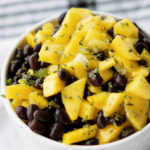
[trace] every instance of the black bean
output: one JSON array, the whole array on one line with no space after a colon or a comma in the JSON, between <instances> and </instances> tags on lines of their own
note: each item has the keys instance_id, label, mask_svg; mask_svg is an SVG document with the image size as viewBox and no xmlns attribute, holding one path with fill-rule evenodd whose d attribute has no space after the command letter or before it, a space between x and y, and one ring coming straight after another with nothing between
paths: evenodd
<instances>
[{"instance_id":1,"label":"black bean","mask_svg":"<svg viewBox=\"0 0 150 150\"><path fill-rule=\"evenodd\" d=\"M33 85L36 89L42 89L43 87L44 77L40 77L42 78L37 79Z\"/></svg>"},{"instance_id":2,"label":"black bean","mask_svg":"<svg viewBox=\"0 0 150 150\"><path fill-rule=\"evenodd\" d=\"M28 70L29 69L29 65L26 61L22 63L21 68L26 68Z\"/></svg>"},{"instance_id":3,"label":"black bean","mask_svg":"<svg viewBox=\"0 0 150 150\"><path fill-rule=\"evenodd\" d=\"M36 55L31 55L29 59L29 64L31 69L32 68L34 70L38 70L40 66L39 62L38 61L38 57L37 59Z\"/></svg>"},{"instance_id":4,"label":"black bean","mask_svg":"<svg viewBox=\"0 0 150 150\"><path fill-rule=\"evenodd\" d=\"M43 26L41 26L37 28L35 32L37 33L40 29L41 31Z\"/></svg>"},{"instance_id":5,"label":"black bean","mask_svg":"<svg viewBox=\"0 0 150 150\"><path fill-rule=\"evenodd\" d=\"M41 62L40 63L40 67L43 68L48 67L50 64L49 63Z\"/></svg>"},{"instance_id":6,"label":"black bean","mask_svg":"<svg viewBox=\"0 0 150 150\"><path fill-rule=\"evenodd\" d=\"M18 69L20 68L21 62L20 60L16 60L12 61L12 62L10 66L10 72L11 74L15 74Z\"/></svg>"},{"instance_id":7,"label":"black bean","mask_svg":"<svg viewBox=\"0 0 150 150\"><path fill-rule=\"evenodd\" d=\"M78 80L78 78L76 76L72 75L68 78L66 85L68 85Z\"/></svg>"},{"instance_id":8,"label":"black bean","mask_svg":"<svg viewBox=\"0 0 150 150\"><path fill-rule=\"evenodd\" d=\"M102 84L103 80L100 75L99 73L94 73L94 70L90 70L89 72L88 70L87 76L88 80L92 85L98 87L96 86L100 86Z\"/></svg>"},{"instance_id":9,"label":"black bean","mask_svg":"<svg viewBox=\"0 0 150 150\"><path fill-rule=\"evenodd\" d=\"M59 24L54 30L52 34L50 35L53 36L60 28Z\"/></svg>"},{"instance_id":10,"label":"black bean","mask_svg":"<svg viewBox=\"0 0 150 150\"><path fill-rule=\"evenodd\" d=\"M107 33L108 33L112 38L114 34L112 33L114 32L113 29L108 29Z\"/></svg>"},{"instance_id":11,"label":"black bean","mask_svg":"<svg viewBox=\"0 0 150 150\"><path fill-rule=\"evenodd\" d=\"M23 119L27 119L27 108L22 106L20 106L16 108L16 113L19 118Z\"/></svg>"},{"instance_id":12,"label":"black bean","mask_svg":"<svg viewBox=\"0 0 150 150\"><path fill-rule=\"evenodd\" d=\"M30 55L34 52L33 51L32 47L28 46L30 45L26 45L23 50L23 55L26 56Z\"/></svg>"},{"instance_id":13,"label":"black bean","mask_svg":"<svg viewBox=\"0 0 150 150\"><path fill-rule=\"evenodd\" d=\"M67 112L66 113L65 109L61 108L58 109L57 108L54 114L54 116L55 122L59 122L63 124L67 124L69 122L69 118Z\"/></svg>"},{"instance_id":14,"label":"black bean","mask_svg":"<svg viewBox=\"0 0 150 150\"><path fill-rule=\"evenodd\" d=\"M34 132L39 134L43 134L46 130L46 126L41 122L36 120L33 120L29 122L28 125L30 129Z\"/></svg>"},{"instance_id":15,"label":"black bean","mask_svg":"<svg viewBox=\"0 0 150 150\"><path fill-rule=\"evenodd\" d=\"M48 122L50 119L50 114L48 112L39 110L35 110L37 111L34 111L33 115L35 120L37 120L43 122Z\"/></svg>"},{"instance_id":16,"label":"black bean","mask_svg":"<svg viewBox=\"0 0 150 150\"><path fill-rule=\"evenodd\" d=\"M14 76L13 79L14 82L18 82L19 78L18 76Z\"/></svg>"},{"instance_id":17,"label":"black bean","mask_svg":"<svg viewBox=\"0 0 150 150\"><path fill-rule=\"evenodd\" d=\"M105 117L106 125L109 121L109 117Z\"/></svg>"},{"instance_id":18,"label":"black bean","mask_svg":"<svg viewBox=\"0 0 150 150\"><path fill-rule=\"evenodd\" d=\"M28 65L29 63L29 59L31 55L30 55L26 57L25 58L25 63L26 61Z\"/></svg>"},{"instance_id":19,"label":"black bean","mask_svg":"<svg viewBox=\"0 0 150 150\"><path fill-rule=\"evenodd\" d=\"M63 12L58 18L57 20L60 25L61 25L62 22L67 12Z\"/></svg>"},{"instance_id":20,"label":"black bean","mask_svg":"<svg viewBox=\"0 0 150 150\"><path fill-rule=\"evenodd\" d=\"M22 73L26 72L28 70L25 68L22 68L18 69L18 70L16 74L21 80L22 77Z\"/></svg>"},{"instance_id":21,"label":"black bean","mask_svg":"<svg viewBox=\"0 0 150 150\"><path fill-rule=\"evenodd\" d=\"M127 83L127 78L123 75L119 74L121 73L116 73L113 80L114 84L116 84L118 88L124 89Z\"/></svg>"},{"instance_id":22,"label":"black bean","mask_svg":"<svg viewBox=\"0 0 150 150\"><path fill-rule=\"evenodd\" d=\"M41 45L39 44L35 44L35 46L33 48L33 52L39 52L41 48Z\"/></svg>"},{"instance_id":23,"label":"black bean","mask_svg":"<svg viewBox=\"0 0 150 150\"><path fill-rule=\"evenodd\" d=\"M48 106L47 108L47 112L51 114L55 112L55 107L51 106Z\"/></svg>"},{"instance_id":24,"label":"black bean","mask_svg":"<svg viewBox=\"0 0 150 150\"><path fill-rule=\"evenodd\" d=\"M31 104L27 109L27 116L29 121L33 120L34 119L33 114L36 110L39 110L39 107L37 105L33 104Z\"/></svg>"},{"instance_id":25,"label":"black bean","mask_svg":"<svg viewBox=\"0 0 150 150\"><path fill-rule=\"evenodd\" d=\"M23 51L22 49L18 48L16 50L16 58L22 61L24 60Z\"/></svg>"},{"instance_id":26,"label":"black bean","mask_svg":"<svg viewBox=\"0 0 150 150\"><path fill-rule=\"evenodd\" d=\"M147 47L150 53L150 40L146 38L144 38L143 41L147 46Z\"/></svg>"},{"instance_id":27,"label":"black bean","mask_svg":"<svg viewBox=\"0 0 150 150\"><path fill-rule=\"evenodd\" d=\"M149 70L149 74L146 78L149 83L150 83L150 68Z\"/></svg>"},{"instance_id":28,"label":"black bean","mask_svg":"<svg viewBox=\"0 0 150 150\"><path fill-rule=\"evenodd\" d=\"M52 128L50 133L49 137L54 140L57 140L61 138L64 132L64 126L60 123L55 123Z\"/></svg>"},{"instance_id":29,"label":"black bean","mask_svg":"<svg viewBox=\"0 0 150 150\"><path fill-rule=\"evenodd\" d=\"M120 126L124 123L126 122L126 117L124 116L116 115L112 117L109 117L108 124L114 124L116 126Z\"/></svg>"},{"instance_id":30,"label":"black bean","mask_svg":"<svg viewBox=\"0 0 150 150\"><path fill-rule=\"evenodd\" d=\"M142 59L138 61L138 64L143 66L147 67L147 62L144 60Z\"/></svg>"},{"instance_id":31,"label":"black bean","mask_svg":"<svg viewBox=\"0 0 150 150\"><path fill-rule=\"evenodd\" d=\"M58 71L58 75L61 80L66 81L67 81L70 76L70 73L65 69L61 69Z\"/></svg>"},{"instance_id":32,"label":"black bean","mask_svg":"<svg viewBox=\"0 0 150 150\"><path fill-rule=\"evenodd\" d=\"M131 127L128 127L124 128L122 132L120 133L119 138L122 139L127 137L131 135L135 132L133 127L129 126Z\"/></svg>"},{"instance_id":33,"label":"black bean","mask_svg":"<svg viewBox=\"0 0 150 150\"><path fill-rule=\"evenodd\" d=\"M141 54L144 48L147 49L147 45L141 42L139 42L134 45L134 46L138 53Z\"/></svg>"},{"instance_id":34,"label":"black bean","mask_svg":"<svg viewBox=\"0 0 150 150\"><path fill-rule=\"evenodd\" d=\"M62 100L61 97L61 93L57 93L59 94L54 95L54 100L58 105L63 106Z\"/></svg>"},{"instance_id":35,"label":"black bean","mask_svg":"<svg viewBox=\"0 0 150 150\"><path fill-rule=\"evenodd\" d=\"M97 59L97 60L101 60L101 61L105 59L105 53L102 51L99 52L94 54Z\"/></svg>"},{"instance_id":36,"label":"black bean","mask_svg":"<svg viewBox=\"0 0 150 150\"><path fill-rule=\"evenodd\" d=\"M107 90L107 92L114 93L118 93L118 91L117 87L113 86L114 87L109 87Z\"/></svg>"},{"instance_id":37,"label":"black bean","mask_svg":"<svg viewBox=\"0 0 150 150\"><path fill-rule=\"evenodd\" d=\"M138 38L140 42L143 42L143 40L145 37L145 35L141 32L139 30L138 34Z\"/></svg>"},{"instance_id":38,"label":"black bean","mask_svg":"<svg viewBox=\"0 0 150 150\"><path fill-rule=\"evenodd\" d=\"M96 121L92 120L88 120L83 123L87 124L92 125L96 124Z\"/></svg>"},{"instance_id":39,"label":"black bean","mask_svg":"<svg viewBox=\"0 0 150 150\"><path fill-rule=\"evenodd\" d=\"M79 143L77 144L79 145L83 145L87 146L94 145L98 145L99 143L99 142L98 138L93 138Z\"/></svg>"},{"instance_id":40,"label":"black bean","mask_svg":"<svg viewBox=\"0 0 150 150\"><path fill-rule=\"evenodd\" d=\"M104 116L103 117L103 112L104 111L100 110L97 115L96 121L97 125L100 129L104 128L106 126L106 122Z\"/></svg>"}]
</instances>

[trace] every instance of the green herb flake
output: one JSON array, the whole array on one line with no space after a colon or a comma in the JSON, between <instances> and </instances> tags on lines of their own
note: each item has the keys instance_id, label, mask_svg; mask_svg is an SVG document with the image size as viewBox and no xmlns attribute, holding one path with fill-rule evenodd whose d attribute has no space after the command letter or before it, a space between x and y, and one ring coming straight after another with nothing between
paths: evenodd
<instances>
[{"instance_id":1,"label":"green herb flake","mask_svg":"<svg viewBox=\"0 0 150 150\"><path fill-rule=\"evenodd\" d=\"M63 34L58 37L62 37L66 35L67 34Z\"/></svg>"},{"instance_id":2,"label":"green herb flake","mask_svg":"<svg viewBox=\"0 0 150 150\"><path fill-rule=\"evenodd\" d=\"M34 40L35 44L37 42L37 38L35 38Z\"/></svg>"},{"instance_id":3,"label":"green herb flake","mask_svg":"<svg viewBox=\"0 0 150 150\"><path fill-rule=\"evenodd\" d=\"M62 56L63 55L63 51L61 50L59 50L58 53L59 54Z\"/></svg>"},{"instance_id":4,"label":"green herb flake","mask_svg":"<svg viewBox=\"0 0 150 150\"><path fill-rule=\"evenodd\" d=\"M122 22L121 24L122 28L124 25Z\"/></svg>"},{"instance_id":5,"label":"green herb flake","mask_svg":"<svg viewBox=\"0 0 150 150\"><path fill-rule=\"evenodd\" d=\"M7 97L3 94L0 95L0 96L4 98L5 98Z\"/></svg>"},{"instance_id":6,"label":"green herb flake","mask_svg":"<svg viewBox=\"0 0 150 150\"><path fill-rule=\"evenodd\" d=\"M67 95L64 95L64 98L67 99Z\"/></svg>"},{"instance_id":7,"label":"green herb flake","mask_svg":"<svg viewBox=\"0 0 150 150\"><path fill-rule=\"evenodd\" d=\"M129 26L129 24L127 23L124 24L127 26Z\"/></svg>"},{"instance_id":8,"label":"green herb flake","mask_svg":"<svg viewBox=\"0 0 150 150\"><path fill-rule=\"evenodd\" d=\"M95 73L95 74L99 72L99 69L96 67L93 72Z\"/></svg>"},{"instance_id":9,"label":"green herb flake","mask_svg":"<svg viewBox=\"0 0 150 150\"><path fill-rule=\"evenodd\" d=\"M73 70L75 70L75 68L73 67L70 68Z\"/></svg>"},{"instance_id":10,"label":"green herb flake","mask_svg":"<svg viewBox=\"0 0 150 150\"><path fill-rule=\"evenodd\" d=\"M82 100L80 96L79 95L78 98L81 102Z\"/></svg>"},{"instance_id":11,"label":"green herb flake","mask_svg":"<svg viewBox=\"0 0 150 150\"><path fill-rule=\"evenodd\" d=\"M46 46L45 49L45 51L49 50L48 46Z\"/></svg>"},{"instance_id":12,"label":"green herb flake","mask_svg":"<svg viewBox=\"0 0 150 150\"><path fill-rule=\"evenodd\" d=\"M67 27L68 27L68 24L65 23L64 26Z\"/></svg>"},{"instance_id":13,"label":"green herb flake","mask_svg":"<svg viewBox=\"0 0 150 150\"><path fill-rule=\"evenodd\" d=\"M60 108L60 104L59 106L53 99L50 103L49 101L49 105L55 107L56 109Z\"/></svg>"},{"instance_id":14,"label":"green herb flake","mask_svg":"<svg viewBox=\"0 0 150 150\"><path fill-rule=\"evenodd\" d=\"M112 82L109 82L108 84L109 88L110 88L114 87L112 86Z\"/></svg>"},{"instance_id":15,"label":"green herb flake","mask_svg":"<svg viewBox=\"0 0 150 150\"><path fill-rule=\"evenodd\" d=\"M12 79L10 78L6 80L6 84L7 86L12 85Z\"/></svg>"},{"instance_id":16,"label":"green herb flake","mask_svg":"<svg viewBox=\"0 0 150 150\"><path fill-rule=\"evenodd\" d=\"M35 78L46 77L48 74L48 68L42 68L36 71L35 72L33 76L37 77Z\"/></svg>"},{"instance_id":17,"label":"green herb flake","mask_svg":"<svg viewBox=\"0 0 150 150\"><path fill-rule=\"evenodd\" d=\"M82 123L83 121L83 123L87 121L87 117L85 119L84 117L81 121Z\"/></svg>"},{"instance_id":18,"label":"green herb flake","mask_svg":"<svg viewBox=\"0 0 150 150\"><path fill-rule=\"evenodd\" d=\"M81 23L78 28L78 30L80 30L84 27L83 26Z\"/></svg>"},{"instance_id":19,"label":"green herb flake","mask_svg":"<svg viewBox=\"0 0 150 150\"><path fill-rule=\"evenodd\" d=\"M135 105L129 102L127 102L126 105L133 106Z\"/></svg>"},{"instance_id":20,"label":"green herb flake","mask_svg":"<svg viewBox=\"0 0 150 150\"><path fill-rule=\"evenodd\" d=\"M44 36L46 39L48 35L44 34Z\"/></svg>"},{"instance_id":21,"label":"green herb flake","mask_svg":"<svg viewBox=\"0 0 150 150\"><path fill-rule=\"evenodd\" d=\"M79 41L79 45L83 45L82 41Z\"/></svg>"},{"instance_id":22,"label":"green herb flake","mask_svg":"<svg viewBox=\"0 0 150 150\"><path fill-rule=\"evenodd\" d=\"M127 98L127 94L126 96L125 94L124 99Z\"/></svg>"}]
</instances>

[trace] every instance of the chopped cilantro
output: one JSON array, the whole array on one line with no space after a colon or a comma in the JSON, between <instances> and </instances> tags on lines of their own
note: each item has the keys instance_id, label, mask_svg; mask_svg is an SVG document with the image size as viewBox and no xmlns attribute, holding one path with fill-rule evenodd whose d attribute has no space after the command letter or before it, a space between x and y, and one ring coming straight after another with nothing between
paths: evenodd
<instances>
[{"instance_id":1,"label":"chopped cilantro","mask_svg":"<svg viewBox=\"0 0 150 150\"><path fill-rule=\"evenodd\" d=\"M12 79L10 78L6 80L6 85L11 85L12 83Z\"/></svg>"},{"instance_id":2,"label":"chopped cilantro","mask_svg":"<svg viewBox=\"0 0 150 150\"><path fill-rule=\"evenodd\" d=\"M7 97L3 94L0 95L0 96L4 98L5 98Z\"/></svg>"},{"instance_id":3,"label":"chopped cilantro","mask_svg":"<svg viewBox=\"0 0 150 150\"><path fill-rule=\"evenodd\" d=\"M78 28L78 30L80 30L84 27L83 26L81 23Z\"/></svg>"},{"instance_id":4,"label":"chopped cilantro","mask_svg":"<svg viewBox=\"0 0 150 150\"><path fill-rule=\"evenodd\" d=\"M96 73L94 74L98 73L99 69L96 67L93 72L94 73Z\"/></svg>"},{"instance_id":5,"label":"chopped cilantro","mask_svg":"<svg viewBox=\"0 0 150 150\"><path fill-rule=\"evenodd\" d=\"M81 102L82 100L80 96L79 95L78 98Z\"/></svg>"},{"instance_id":6,"label":"chopped cilantro","mask_svg":"<svg viewBox=\"0 0 150 150\"><path fill-rule=\"evenodd\" d=\"M37 77L35 78L46 77L48 74L48 68L42 68L36 71L35 72L33 76Z\"/></svg>"},{"instance_id":7,"label":"chopped cilantro","mask_svg":"<svg viewBox=\"0 0 150 150\"><path fill-rule=\"evenodd\" d=\"M61 105L58 105L53 99L50 103L49 101L49 105L54 107L58 109L60 106Z\"/></svg>"},{"instance_id":8,"label":"chopped cilantro","mask_svg":"<svg viewBox=\"0 0 150 150\"><path fill-rule=\"evenodd\" d=\"M49 49L47 45L45 48L45 50L48 50Z\"/></svg>"},{"instance_id":9,"label":"chopped cilantro","mask_svg":"<svg viewBox=\"0 0 150 150\"><path fill-rule=\"evenodd\" d=\"M62 56L63 55L63 51L61 50L59 50L58 53L59 54Z\"/></svg>"}]
</instances>

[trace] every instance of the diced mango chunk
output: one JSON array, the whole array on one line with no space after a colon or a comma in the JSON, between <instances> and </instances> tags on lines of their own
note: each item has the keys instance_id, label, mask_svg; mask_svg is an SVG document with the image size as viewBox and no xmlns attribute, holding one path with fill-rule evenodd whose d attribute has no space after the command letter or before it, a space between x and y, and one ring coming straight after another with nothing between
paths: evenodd
<instances>
[{"instance_id":1,"label":"diced mango chunk","mask_svg":"<svg viewBox=\"0 0 150 150\"><path fill-rule=\"evenodd\" d=\"M98 128L96 124L94 125L88 126L82 127L84 128L77 129L73 131L67 132L69 133L64 133L63 138L62 136L62 141L64 144L71 145L69 144L75 143L89 139L95 136L97 133Z\"/></svg>"},{"instance_id":2,"label":"diced mango chunk","mask_svg":"<svg viewBox=\"0 0 150 150\"><path fill-rule=\"evenodd\" d=\"M58 75L58 72L54 73L53 73L46 77L43 84L43 93L45 97L48 97L56 94L60 92L61 92L61 91L65 86L65 81L61 80Z\"/></svg>"},{"instance_id":3,"label":"diced mango chunk","mask_svg":"<svg viewBox=\"0 0 150 150\"><path fill-rule=\"evenodd\" d=\"M15 84L17 85L13 85L7 86L5 88L5 94L7 99L27 99L29 98L29 94L33 91L36 91L42 93L42 90L37 89L32 86L26 86L28 85L23 86L19 84Z\"/></svg>"},{"instance_id":4,"label":"diced mango chunk","mask_svg":"<svg viewBox=\"0 0 150 150\"><path fill-rule=\"evenodd\" d=\"M104 109L103 108L103 106L105 106L107 99L109 95L110 94L106 92L102 92L91 96L88 96L87 99L92 105L100 110Z\"/></svg>"},{"instance_id":5,"label":"diced mango chunk","mask_svg":"<svg viewBox=\"0 0 150 150\"><path fill-rule=\"evenodd\" d=\"M130 126L130 125L129 121L126 121L126 122L121 125L122 126L114 126L113 124L109 125L108 124L105 128L101 129L98 130L97 136L99 140L99 144L104 144L114 141L119 135L124 128Z\"/></svg>"},{"instance_id":6,"label":"diced mango chunk","mask_svg":"<svg viewBox=\"0 0 150 150\"><path fill-rule=\"evenodd\" d=\"M137 38L138 36L138 28L127 18L124 19L118 22L114 25L114 35L118 34L123 36L126 37L132 37Z\"/></svg>"},{"instance_id":7,"label":"diced mango chunk","mask_svg":"<svg viewBox=\"0 0 150 150\"><path fill-rule=\"evenodd\" d=\"M141 59L140 56L136 50L131 42L128 38L124 38L119 35L117 35L113 40L111 44L111 48L119 55L126 58L126 59L135 60L139 60Z\"/></svg>"},{"instance_id":8,"label":"diced mango chunk","mask_svg":"<svg viewBox=\"0 0 150 150\"><path fill-rule=\"evenodd\" d=\"M44 31L50 31L52 33L54 29L54 25L50 22L48 23L43 24L42 29Z\"/></svg>"},{"instance_id":9,"label":"diced mango chunk","mask_svg":"<svg viewBox=\"0 0 150 150\"><path fill-rule=\"evenodd\" d=\"M29 101L23 101L21 105L22 106L28 108L29 106Z\"/></svg>"},{"instance_id":10,"label":"diced mango chunk","mask_svg":"<svg viewBox=\"0 0 150 150\"><path fill-rule=\"evenodd\" d=\"M34 92L34 91L30 93L29 98L29 105L34 104L36 104L40 109L44 109L44 108L48 107L48 100L45 98L44 97L42 93Z\"/></svg>"},{"instance_id":11,"label":"diced mango chunk","mask_svg":"<svg viewBox=\"0 0 150 150\"><path fill-rule=\"evenodd\" d=\"M81 106L79 113L79 117L80 117L86 120L93 120L94 119L95 107L90 104L87 100L83 100Z\"/></svg>"},{"instance_id":12,"label":"diced mango chunk","mask_svg":"<svg viewBox=\"0 0 150 150\"><path fill-rule=\"evenodd\" d=\"M150 53L145 49L144 49L141 54L141 58L145 60L147 62L147 66L150 67Z\"/></svg>"},{"instance_id":13,"label":"diced mango chunk","mask_svg":"<svg viewBox=\"0 0 150 150\"><path fill-rule=\"evenodd\" d=\"M101 87L96 87L92 85L88 85L88 90L93 93L98 94L96 93L101 93L102 91Z\"/></svg>"},{"instance_id":14,"label":"diced mango chunk","mask_svg":"<svg viewBox=\"0 0 150 150\"><path fill-rule=\"evenodd\" d=\"M141 75L136 76L134 79L133 77L133 81L132 81L126 86L125 90L130 93L134 95L136 95L142 98L146 99L150 99L150 85L146 79Z\"/></svg>"},{"instance_id":15,"label":"diced mango chunk","mask_svg":"<svg viewBox=\"0 0 150 150\"><path fill-rule=\"evenodd\" d=\"M148 99L144 99L140 97L136 96L132 94L128 94L128 92L124 99L124 105L127 118L137 130L141 130L147 123L148 113L149 105L149 101Z\"/></svg>"},{"instance_id":16,"label":"diced mango chunk","mask_svg":"<svg viewBox=\"0 0 150 150\"><path fill-rule=\"evenodd\" d=\"M32 33L28 32L26 35L26 40L28 44L28 45L32 46L32 49L34 47L36 43L35 42L35 37Z\"/></svg>"},{"instance_id":17,"label":"diced mango chunk","mask_svg":"<svg viewBox=\"0 0 150 150\"><path fill-rule=\"evenodd\" d=\"M15 112L16 110L16 108L20 106L21 106L21 105L23 101L23 99L13 99L12 103L11 101L10 103L12 107L14 110Z\"/></svg>"},{"instance_id":18,"label":"diced mango chunk","mask_svg":"<svg viewBox=\"0 0 150 150\"><path fill-rule=\"evenodd\" d=\"M81 78L83 79L78 80L71 84L67 86L63 89L61 93L62 97L62 101L69 116L71 120L76 120L78 117L82 102L84 93L85 86L86 82L86 78Z\"/></svg>"},{"instance_id":19,"label":"diced mango chunk","mask_svg":"<svg viewBox=\"0 0 150 150\"><path fill-rule=\"evenodd\" d=\"M103 112L105 117L111 116L112 115L120 111L122 107L121 106L121 105L124 101L123 97L124 99L124 94L122 93L110 93L109 97L107 99L105 106L103 108Z\"/></svg>"}]
</instances>

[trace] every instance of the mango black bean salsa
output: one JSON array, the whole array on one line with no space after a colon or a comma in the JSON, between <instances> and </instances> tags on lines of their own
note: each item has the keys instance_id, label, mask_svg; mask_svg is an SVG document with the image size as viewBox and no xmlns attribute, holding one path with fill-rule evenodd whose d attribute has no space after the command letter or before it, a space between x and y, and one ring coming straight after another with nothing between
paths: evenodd
<instances>
[{"instance_id":1,"label":"mango black bean salsa","mask_svg":"<svg viewBox=\"0 0 150 150\"><path fill-rule=\"evenodd\" d=\"M6 98L10 100L11 105L19 118L34 132L53 140L61 142L67 145L94 145L105 144L125 138L140 130L148 124L150 117L149 101L150 97L150 41L145 33L134 23L127 18L118 20L110 16L104 16L100 14L93 14L89 9L75 8L71 8L66 12L62 13L57 20L45 23L41 26L33 31L27 33L25 37L26 41L26 45L16 47L16 52L15 57L11 62L8 70L5 91Z\"/></svg>"}]
</instances>

